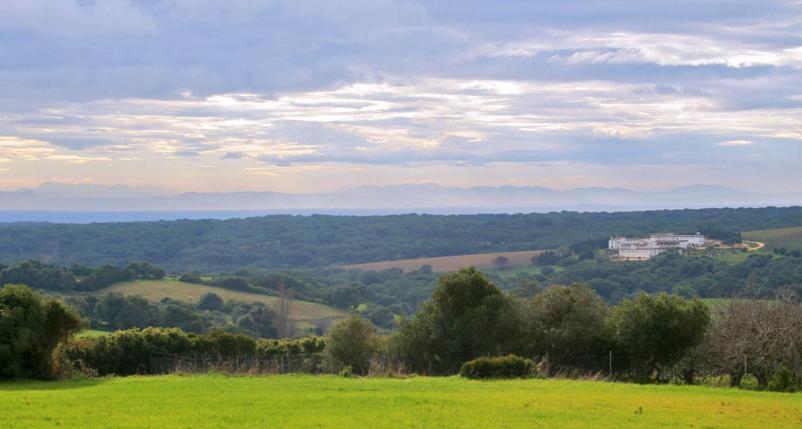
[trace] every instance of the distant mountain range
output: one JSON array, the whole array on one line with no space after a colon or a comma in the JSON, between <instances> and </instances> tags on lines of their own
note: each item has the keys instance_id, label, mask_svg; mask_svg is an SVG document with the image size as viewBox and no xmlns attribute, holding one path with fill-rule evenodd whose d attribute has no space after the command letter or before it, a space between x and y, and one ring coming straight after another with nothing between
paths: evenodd
<instances>
[{"instance_id":1,"label":"distant mountain range","mask_svg":"<svg viewBox=\"0 0 802 429\"><path fill-rule=\"evenodd\" d=\"M99 212L146 212L239 211L273 213L385 214L390 213L462 213L576 211L617 211L682 208L779 206L802 205L802 193L755 193L724 187L699 185L654 192L628 190L621 188L584 188L562 191L539 187L524 187L512 186L463 188L447 187L432 184L385 186L371 186L348 188L337 192L296 194L271 192L192 193L175 194L162 189L84 184L66 184L49 182L34 189L0 192L0 211Z\"/></svg>"}]
</instances>

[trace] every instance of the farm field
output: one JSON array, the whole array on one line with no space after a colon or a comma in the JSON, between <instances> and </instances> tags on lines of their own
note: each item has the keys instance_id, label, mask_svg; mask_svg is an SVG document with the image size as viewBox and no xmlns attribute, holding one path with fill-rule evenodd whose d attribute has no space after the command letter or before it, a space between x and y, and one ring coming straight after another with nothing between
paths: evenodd
<instances>
[{"instance_id":1,"label":"farm field","mask_svg":"<svg viewBox=\"0 0 802 429\"><path fill-rule=\"evenodd\" d=\"M494 259L500 256L505 256L509 259L508 267L522 266L531 264L532 257L542 254L543 250L528 251L500 252L437 257L420 258L346 265L342 268L370 271L378 271L390 268L399 268L406 272L420 269L423 265L430 265L435 272L448 272L455 271L461 268L473 266L479 269L495 268Z\"/></svg>"},{"instance_id":2,"label":"farm field","mask_svg":"<svg viewBox=\"0 0 802 429\"><path fill-rule=\"evenodd\" d=\"M61 382L13 382L0 384L0 427L233 427L595 427L719 427L723 428L754 427L790 428L802 426L802 400L799 395L687 386L664 386L557 380L472 381L455 377L443 378L420 377L407 379L347 378L332 376L287 375L259 377L190 376L133 377Z\"/></svg>"},{"instance_id":3,"label":"farm field","mask_svg":"<svg viewBox=\"0 0 802 429\"><path fill-rule=\"evenodd\" d=\"M764 242L768 248L802 249L802 227L790 227L788 228L782 228L748 231L742 233L744 239Z\"/></svg>"},{"instance_id":4,"label":"farm field","mask_svg":"<svg viewBox=\"0 0 802 429\"><path fill-rule=\"evenodd\" d=\"M278 299L277 297L245 292L236 291L203 285L185 283L174 280L138 280L130 282L120 283L99 291L98 293L116 292L125 295L139 295L153 302L158 302L164 298L168 298L195 303L206 293L215 293L225 300L234 300L248 302L260 302L270 306L274 305ZM308 326L317 326L324 329L334 322L347 316L345 312L326 305L305 301L293 300L290 309L290 319L299 329Z\"/></svg>"},{"instance_id":5,"label":"farm field","mask_svg":"<svg viewBox=\"0 0 802 429\"><path fill-rule=\"evenodd\" d=\"M77 336L79 338L94 338L108 335L111 333L109 331L105 331L89 329L87 329L78 333Z\"/></svg>"}]
</instances>

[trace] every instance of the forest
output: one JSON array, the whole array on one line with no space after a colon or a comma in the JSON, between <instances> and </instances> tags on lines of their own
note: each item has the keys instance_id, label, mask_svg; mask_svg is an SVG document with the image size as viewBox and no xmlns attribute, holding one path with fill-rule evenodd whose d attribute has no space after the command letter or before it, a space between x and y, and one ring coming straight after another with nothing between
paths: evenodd
<instances>
[{"instance_id":1,"label":"forest","mask_svg":"<svg viewBox=\"0 0 802 429\"><path fill-rule=\"evenodd\" d=\"M242 268L311 268L345 264L411 258L503 251L550 249L592 239L601 239L620 234L635 235L658 231L689 232L701 231L714 238L730 239L733 233L749 230L802 225L802 207L778 208L748 208L698 209L611 213L554 212L550 213L462 215L328 216L321 215L301 216L278 215L242 219L80 224L16 223L0 225L0 261L44 260L59 265L81 264L98 267L107 264L122 266L132 261L149 262L171 272L230 272Z\"/></svg>"}]
</instances>

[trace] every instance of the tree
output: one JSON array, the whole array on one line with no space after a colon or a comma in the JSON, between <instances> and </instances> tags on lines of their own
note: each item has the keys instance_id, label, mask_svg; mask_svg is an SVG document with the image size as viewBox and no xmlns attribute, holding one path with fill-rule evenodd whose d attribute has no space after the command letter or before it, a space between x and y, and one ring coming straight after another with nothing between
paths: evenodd
<instances>
[{"instance_id":1,"label":"tree","mask_svg":"<svg viewBox=\"0 0 802 429\"><path fill-rule=\"evenodd\" d=\"M574 366L589 367L598 361L599 354L606 353L604 347L607 343L605 332L605 321L608 305L589 287L575 285L567 287L552 286L535 296L531 301L529 306L531 339L533 343L531 349L533 354L539 356L548 356L549 362L558 366Z\"/></svg>"},{"instance_id":2,"label":"tree","mask_svg":"<svg viewBox=\"0 0 802 429\"><path fill-rule=\"evenodd\" d=\"M358 316L353 316L335 325L329 333L328 352L335 364L339 368L350 366L353 372L359 375L367 375L370 368L370 362L377 350L378 344L374 328L371 322Z\"/></svg>"},{"instance_id":3,"label":"tree","mask_svg":"<svg viewBox=\"0 0 802 429\"><path fill-rule=\"evenodd\" d=\"M202 295L197 305L199 309L213 311L218 311L222 309L224 305L224 300L218 295L214 293L207 293Z\"/></svg>"},{"instance_id":4,"label":"tree","mask_svg":"<svg viewBox=\"0 0 802 429\"><path fill-rule=\"evenodd\" d=\"M292 301L292 291L286 288L282 279L278 285L278 291L279 295L273 311L274 319L273 324L280 339L292 336L293 332L293 327L290 318L290 308Z\"/></svg>"},{"instance_id":5,"label":"tree","mask_svg":"<svg viewBox=\"0 0 802 429\"><path fill-rule=\"evenodd\" d=\"M785 368L798 377L802 375L802 362L799 358L802 354L802 307L792 298L781 295L774 301L739 299L729 300L717 307L714 312L715 316L704 346L712 369L716 372L730 373L733 384L737 385L745 372L755 376L761 386L765 387L774 373Z\"/></svg>"},{"instance_id":6,"label":"tree","mask_svg":"<svg viewBox=\"0 0 802 429\"><path fill-rule=\"evenodd\" d=\"M612 312L610 323L616 344L629 358L633 377L638 381L647 381L655 370L660 381L665 370L675 363L690 349L700 343L710 322L709 311L703 303L697 300L686 300L679 297L662 294L655 296L641 293L637 298L622 301Z\"/></svg>"},{"instance_id":7,"label":"tree","mask_svg":"<svg viewBox=\"0 0 802 429\"><path fill-rule=\"evenodd\" d=\"M499 270L503 270L509 263L509 259L505 256L502 255L497 257L493 260L493 264L497 266Z\"/></svg>"},{"instance_id":8,"label":"tree","mask_svg":"<svg viewBox=\"0 0 802 429\"><path fill-rule=\"evenodd\" d=\"M63 342L82 327L81 320L75 312L58 301L46 298L34 292L26 286L18 285L8 285L0 289L0 378L49 378L53 376L53 352L58 344Z\"/></svg>"},{"instance_id":9,"label":"tree","mask_svg":"<svg viewBox=\"0 0 802 429\"><path fill-rule=\"evenodd\" d=\"M521 316L511 300L477 270L472 267L441 277L430 301L424 304L411 320L402 321L399 333L395 340L400 355L410 369L422 373L451 374L456 373L464 362L483 355L500 355L516 351L517 341L520 337Z\"/></svg>"},{"instance_id":10,"label":"tree","mask_svg":"<svg viewBox=\"0 0 802 429\"><path fill-rule=\"evenodd\" d=\"M132 273L133 276L138 279L150 279L148 280L162 279L166 274L164 270L160 268L154 266L149 263L145 262L134 262L127 265L126 270Z\"/></svg>"}]
</instances>

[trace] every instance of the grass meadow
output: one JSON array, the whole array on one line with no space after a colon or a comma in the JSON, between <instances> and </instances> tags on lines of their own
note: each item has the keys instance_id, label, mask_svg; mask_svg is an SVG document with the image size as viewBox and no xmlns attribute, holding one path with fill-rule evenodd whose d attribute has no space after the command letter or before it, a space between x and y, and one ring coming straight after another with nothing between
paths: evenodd
<instances>
[{"instance_id":1,"label":"grass meadow","mask_svg":"<svg viewBox=\"0 0 802 429\"><path fill-rule=\"evenodd\" d=\"M476 381L452 377L440 378L418 377L403 379L297 375L253 377L228 377L219 375L185 376L166 376L115 378L60 382L13 382L0 384L0 427L82 427L177 427L194 428L217 427L363 427L367 428L432 427L561 427L677 427L733 428L744 427L790 428L802 426L802 395L691 386L665 386L561 380L528 380Z\"/></svg>"},{"instance_id":2,"label":"grass meadow","mask_svg":"<svg viewBox=\"0 0 802 429\"><path fill-rule=\"evenodd\" d=\"M426 265L430 265L435 272L449 272L456 271L462 268L473 266L479 269L489 269L496 268L495 259L500 256L508 258L508 267L515 267L531 265L532 257L542 254L543 250L535 250L531 251L517 251L473 254L396 260L347 265L343 265L343 268L370 271L378 271L391 268L398 268L406 272L417 270Z\"/></svg>"},{"instance_id":3,"label":"grass meadow","mask_svg":"<svg viewBox=\"0 0 802 429\"><path fill-rule=\"evenodd\" d=\"M795 249L802 249L802 227L791 227L787 228L781 228L743 232L742 236L746 239L764 242L768 248L784 248L792 250Z\"/></svg>"},{"instance_id":4,"label":"grass meadow","mask_svg":"<svg viewBox=\"0 0 802 429\"><path fill-rule=\"evenodd\" d=\"M139 280L117 284L102 290L98 293L116 292L125 295L139 295L153 302L160 302L164 297L193 303L197 303L202 295L209 293L215 293L227 301L232 300L248 302L260 302L270 306L274 306L278 298L273 296L237 291L203 285L185 283L174 280ZM290 309L290 320L295 323L297 329L307 326L327 326L336 321L346 317L346 313L333 307L317 303L293 300Z\"/></svg>"}]
</instances>

